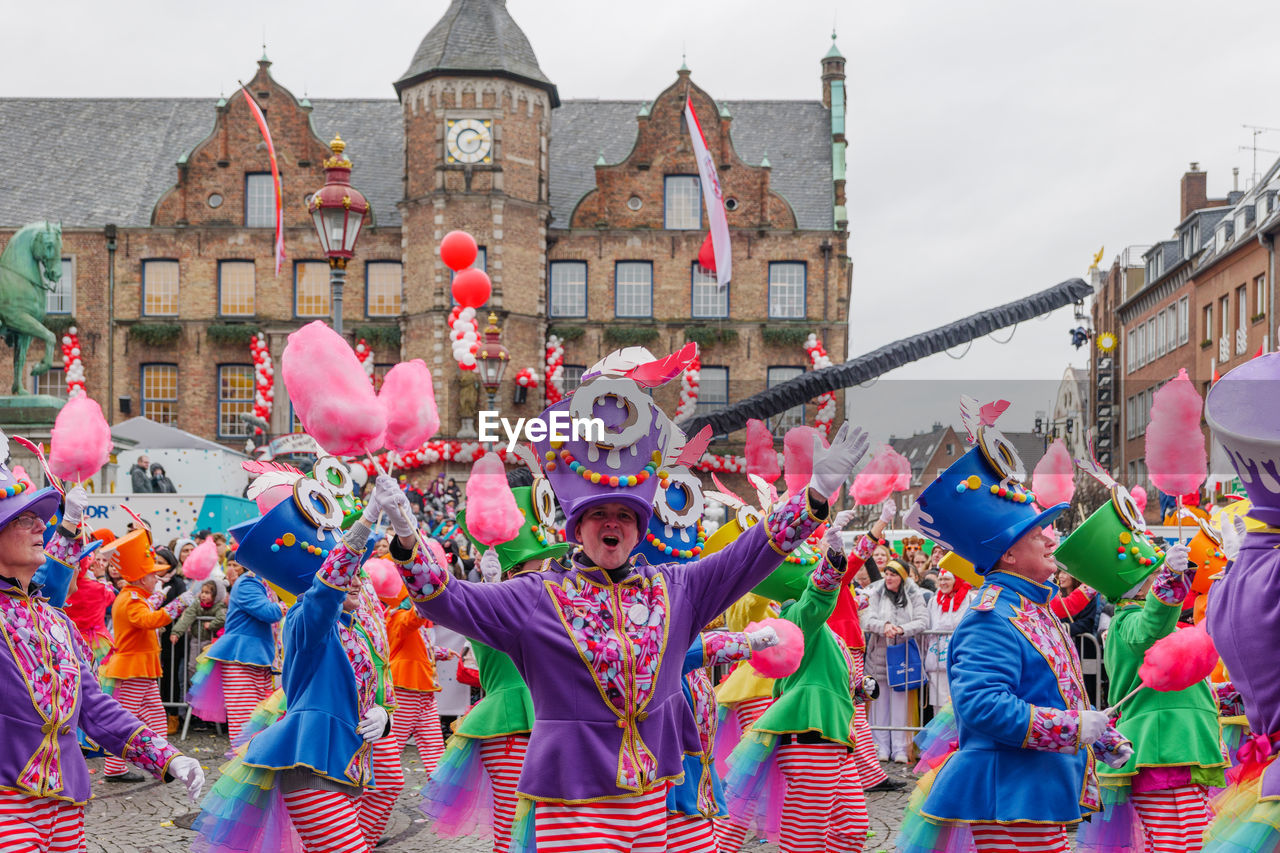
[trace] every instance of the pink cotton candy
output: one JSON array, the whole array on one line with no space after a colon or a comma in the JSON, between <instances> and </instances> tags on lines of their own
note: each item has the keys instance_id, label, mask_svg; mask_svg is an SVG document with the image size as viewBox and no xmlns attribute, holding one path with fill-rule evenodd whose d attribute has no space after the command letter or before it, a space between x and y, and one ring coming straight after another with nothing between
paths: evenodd
<instances>
[{"instance_id":1,"label":"pink cotton candy","mask_svg":"<svg viewBox=\"0 0 1280 853\"><path fill-rule=\"evenodd\" d=\"M386 413L385 447L398 452L407 452L418 448L437 433L440 421L434 394L431 374L422 358L394 365L385 375L378 397Z\"/></svg>"},{"instance_id":2,"label":"pink cotton candy","mask_svg":"<svg viewBox=\"0 0 1280 853\"><path fill-rule=\"evenodd\" d=\"M182 573L185 578L196 581L202 581L207 580L218 563L217 543L212 537L207 537L190 552L182 565Z\"/></svg>"},{"instance_id":3,"label":"pink cotton candy","mask_svg":"<svg viewBox=\"0 0 1280 853\"><path fill-rule=\"evenodd\" d=\"M804 653L804 635L800 628L788 620L776 618L770 618L757 623L752 623L747 626L747 632L771 626L776 632L780 641L778 645L754 652L749 663L761 677L777 679L791 675L798 669Z\"/></svg>"},{"instance_id":4,"label":"pink cotton candy","mask_svg":"<svg viewBox=\"0 0 1280 853\"><path fill-rule=\"evenodd\" d=\"M327 453L340 456L354 456L372 452L381 448L387 424L386 411L378 402L367 374L347 342L322 321L315 321L290 334L281 358L281 368L288 395L307 433L313 437Z\"/></svg>"},{"instance_id":5,"label":"pink cotton candy","mask_svg":"<svg viewBox=\"0 0 1280 853\"><path fill-rule=\"evenodd\" d=\"M1046 453L1036 465L1032 475L1032 486L1039 506L1048 508L1061 503L1070 503L1074 494L1074 482L1075 464L1063 441L1056 438L1050 445Z\"/></svg>"},{"instance_id":6,"label":"pink cotton candy","mask_svg":"<svg viewBox=\"0 0 1280 853\"><path fill-rule=\"evenodd\" d=\"M398 597L403 584L400 574L395 564L388 559L375 557L368 560L364 565L375 593L381 598L388 599L394 599Z\"/></svg>"},{"instance_id":7,"label":"pink cotton candy","mask_svg":"<svg viewBox=\"0 0 1280 853\"><path fill-rule=\"evenodd\" d=\"M855 503L861 505L875 505L883 503L893 492L908 487L910 483L910 465L908 460L886 443L881 447L864 468L855 478L852 489Z\"/></svg>"},{"instance_id":8,"label":"pink cotton candy","mask_svg":"<svg viewBox=\"0 0 1280 853\"><path fill-rule=\"evenodd\" d=\"M449 556L440 542L434 538L428 537L423 537L427 547L438 565L443 567L451 565Z\"/></svg>"},{"instance_id":9,"label":"pink cotton candy","mask_svg":"<svg viewBox=\"0 0 1280 853\"><path fill-rule=\"evenodd\" d=\"M784 437L784 469L787 492L792 495L798 494L806 488L812 477L813 469L813 435L821 436L815 428L804 426L797 426L788 430ZM822 438L823 446L827 446L828 442Z\"/></svg>"},{"instance_id":10,"label":"pink cotton candy","mask_svg":"<svg viewBox=\"0 0 1280 853\"><path fill-rule=\"evenodd\" d=\"M1207 456L1204 436L1200 426L1203 402L1183 367L1175 379L1156 391L1150 414L1150 422L1146 432L1146 462L1151 482L1165 494L1180 495L1197 492L1207 476Z\"/></svg>"},{"instance_id":11,"label":"pink cotton candy","mask_svg":"<svg viewBox=\"0 0 1280 853\"><path fill-rule=\"evenodd\" d=\"M1203 622L1192 627L1179 629L1155 642L1145 653L1144 661L1139 670L1139 676L1144 685L1158 691L1169 692L1183 690L1208 677L1216 667L1219 657Z\"/></svg>"},{"instance_id":12,"label":"pink cotton candy","mask_svg":"<svg viewBox=\"0 0 1280 853\"><path fill-rule=\"evenodd\" d=\"M1140 513L1145 514L1146 507L1148 502L1148 496L1146 490L1141 486L1135 486L1130 490L1130 494L1138 508Z\"/></svg>"},{"instance_id":13,"label":"pink cotton candy","mask_svg":"<svg viewBox=\"0 0 1280 853\"><path fill-rule=\"evenodd\" d=\"M744 454L747 461L747 472L758 475L766 482L772 484L777 480L781 473L772 433L765 422L758 419L747 420Z\"/></svg>"},{"instance_id":14,"label":"pink cotton candy","mask_svg":"<svg viewBox=\"0 0 1280 853\"><path fill-rule=\"evenodd\" d=\"M51 435L51 449L48 461L51 470L59 479L71 482L81 482L91 479L109 459L112 443L110 429L97 402L88 397L77 397L67 402L56 416Z\"/></svg>"},{"instance_id":15,"label":"pink cotton candy","mask_svg":"<svg viewBox=\"0 0 1280 853\"><path fill-rule=\"evenodd\" d=\"M466 526L468 531L477 541L490 546L509 541L518 535L524 520L507 481L504 463L496 453L488 452L475 462L466 485Z\"/></svg>"}]
</instances>

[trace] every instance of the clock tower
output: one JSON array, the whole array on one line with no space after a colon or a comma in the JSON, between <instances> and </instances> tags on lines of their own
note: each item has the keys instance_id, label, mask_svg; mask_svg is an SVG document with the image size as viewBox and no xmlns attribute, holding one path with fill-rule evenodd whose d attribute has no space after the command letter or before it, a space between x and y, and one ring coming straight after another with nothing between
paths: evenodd
<instances>
[{"instance_id":1,"label":"clock tower","mask_svg":"<svg viewBox=\"0 0 1280 853\"><path fill-rule=\"evenodd\" d=\"M439 240L451 230L465 230L474 236L482 251L475 265L483 267L494 284L491 299L477 313L482 332L488 312L496 312L512 360L495 407L508 416L529 417L540 413L541 395L533 394L518 408L512 402L512 375L524 366L543 372L547 229L550 217L547 175L552 110L560 105L557 90L540 69L528 39L512 19L503 0L452 0L449 8L421 42L407 70L395 84L404 120L404 193L401 208L406 312L402 358L424 358L432 372L441 420L441 437L456 437L463 418L475 418L475 412L458 412L459 393L467 402L475 397L461 386L478 378L475 372L461 372L451 355L447 321L453 305L450 290L452 272L439 260Z\"/></svg>"}]
</instances>

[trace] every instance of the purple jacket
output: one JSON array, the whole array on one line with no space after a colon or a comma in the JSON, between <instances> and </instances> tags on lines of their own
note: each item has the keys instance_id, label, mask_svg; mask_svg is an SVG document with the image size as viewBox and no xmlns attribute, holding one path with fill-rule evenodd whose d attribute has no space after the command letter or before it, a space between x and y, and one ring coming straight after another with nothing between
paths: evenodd
<instances>
[{"instance_id":1,"label":"purple jacket","mask_svg":"<svg viewBox=\"0 0 1280 853\"><path fill-rule=\"evenodd\" d=\"M77 739L77 727L108 752L122 757L159 778L165 778L168 763L180 753L101 690L90 668L92 656L67 614L51 606L35 587L32 597L7 580L0 579L0 684L0 740L0 788L82 804L90 799L90 783L87 765ZM48 555L63 562L76 546L57 532L47 547Z\"/></svg>"},{"instance_id":2,"label":"purple jacket","mask_svg":"<svg viewBox=\"0 0 1280 853\"><path fill-rule=\"evenodd\" d=\"M807 507L804 493L792 499L723 550L690 564L633 565L629 576L615 585L598 569L572 564L564 571L525 574L499 584L471 584L457 580L420 550L401 569L419 614L509 654L530 688L536 717L518 788L519 794L535 800L577 802L639 794L683 775L683 755L700 753L702 747L695 722L682 693L682 664L687 649L707 624L781 564L783 558L815 531L823 520Z\"/></svg>"}]
</instances>

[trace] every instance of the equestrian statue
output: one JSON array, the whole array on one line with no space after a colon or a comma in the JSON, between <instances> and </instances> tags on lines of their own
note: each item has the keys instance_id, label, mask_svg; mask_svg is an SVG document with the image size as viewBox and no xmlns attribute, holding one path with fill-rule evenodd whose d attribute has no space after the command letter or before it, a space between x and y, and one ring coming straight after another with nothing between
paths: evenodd
<instances>
[{"instance_id":1,"label":"equestrian statue","mask_svg":"<svg viewBox=\"0 0 1280 853\"><path fill-rule=\"evenodd\" d=\"M56 288L61 277L62 238L61 225L42 221L26 225L16 232L0 254L0 327L6 343L14 349L12 395L30 394L23 383L28 347L34 338L43 339L45 346L42 362L31 369L31 376L43 375L53 367L52 359L57 346L57 338L45 325L47 294Z\"/></svg>"}]
</instances>

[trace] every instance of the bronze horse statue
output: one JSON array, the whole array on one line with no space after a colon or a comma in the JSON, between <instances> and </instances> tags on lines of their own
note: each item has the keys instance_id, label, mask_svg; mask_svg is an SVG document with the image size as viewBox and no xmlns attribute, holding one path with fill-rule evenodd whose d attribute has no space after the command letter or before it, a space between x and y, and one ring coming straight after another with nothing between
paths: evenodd
<instances>
[{"instance_id":1,"label":"bronze horse statue","mask_svg":"<svg viewBox=\"0 0 1280 853\"><path fill-rule=\"evenodd\" d=\"M44 326L48 293L55 289L61 277L62 236L61 225L42 221L26 225L14 234L0 255L0 327L6 343L14 349L12 395L24 395L30 393L23 385L28 347L34 337L45 342L44 356L40 364L32 368L31 376L43 375L53 367L52 359L57 346L57 337Z\"/></svg>"}]
</instances>

